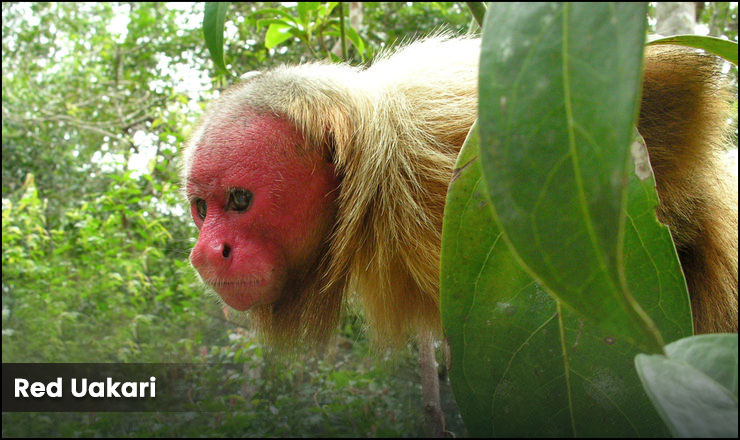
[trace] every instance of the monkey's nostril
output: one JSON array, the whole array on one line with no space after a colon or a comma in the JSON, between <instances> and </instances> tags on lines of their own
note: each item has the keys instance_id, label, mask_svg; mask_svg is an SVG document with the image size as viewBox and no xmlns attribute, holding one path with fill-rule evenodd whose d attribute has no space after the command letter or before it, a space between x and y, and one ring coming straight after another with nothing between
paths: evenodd
<instances>
[{"instance_id":1,"label":"monkey's nostril","mask_svg":"<svg viewBox=\"0 0 740 440\"><path fill-rule=\"evenodd\" d=\"M224 258L228 258L230 254L231 250L229 246L225 244L222 253L222 254Z\"/></svg>"}]
</instances>

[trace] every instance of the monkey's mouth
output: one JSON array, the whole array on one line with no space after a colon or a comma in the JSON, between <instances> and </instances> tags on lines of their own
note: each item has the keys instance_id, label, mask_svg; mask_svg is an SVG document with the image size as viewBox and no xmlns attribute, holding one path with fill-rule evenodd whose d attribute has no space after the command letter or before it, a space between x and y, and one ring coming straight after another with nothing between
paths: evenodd
<instances>
[{"instance_id":1,"label":"monkey's mouth","mask_svg":"<svg viewBox=\"0 0 740 440\"><path fill-rule=\"evenodd\" d=\"M208 282L209 285L216 291L226 304L238 311L245 311L257 305L268 304L274 302L277 298L271 285L265 279L255 278L251 279L232 281L220 281Z\"/></svg>"},{"instance_id":2,"label":"monkey's mouth","mask_svg":"<svg viewBox=\"0 0 740 440\"><path fill-rule=\"evenodd\" d=\"M254 279L234 281L223 281L207 282L216 289L216 287L233 286L256 286L264 284L265 280L256 278Z\"/></svg>"}]
</instances>

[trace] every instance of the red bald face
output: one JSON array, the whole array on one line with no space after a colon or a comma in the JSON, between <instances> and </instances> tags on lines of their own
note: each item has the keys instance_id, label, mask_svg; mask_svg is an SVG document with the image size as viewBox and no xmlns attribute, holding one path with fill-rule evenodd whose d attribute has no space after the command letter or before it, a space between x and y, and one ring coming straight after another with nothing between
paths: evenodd
<instances>
[{"instance_id":1,"label":"red bald face","mask_svg":"<svg viewBox=\"0 0 740 440\"><path fill-rule=\"evenodd\" d=\"M255 305L272 303L302 286L302 282L319 261L321 244L331 230L336 212L337 180L332 167L317 151L305 148L302 138L291 124L274 116L253 115L216 121L211 120L198 141L186 185L192 216L200 232L198 240L190 255L191 262L206 283L212 286L228 305L243 312Z\"/></svg>"}]
</instances>

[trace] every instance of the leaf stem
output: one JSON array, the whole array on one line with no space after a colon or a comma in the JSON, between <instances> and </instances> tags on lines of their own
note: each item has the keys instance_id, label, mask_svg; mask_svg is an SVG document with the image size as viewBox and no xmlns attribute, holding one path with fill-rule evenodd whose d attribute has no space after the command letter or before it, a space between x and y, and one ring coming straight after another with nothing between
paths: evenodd
<instances>
[{"instance_id":1,"label":"leaf stem","mask_svg":"<svg viewBox=\"0 0 740 440\"><path fill-rule=\"evenodd\" d=\"M338 2L338 6L340 18L340 35L342 54L343 61L347 61L348 58L347 51L345 28L344 7L343 6L344 2Z\"/></svg>"}]
</instances>

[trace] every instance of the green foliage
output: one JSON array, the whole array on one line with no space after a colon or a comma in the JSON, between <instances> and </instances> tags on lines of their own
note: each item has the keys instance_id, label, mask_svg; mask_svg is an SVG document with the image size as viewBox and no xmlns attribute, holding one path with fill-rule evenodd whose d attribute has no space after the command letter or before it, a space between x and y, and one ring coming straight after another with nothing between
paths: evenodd
<instances>
[{"instance_id":1,"label":"green foliage","mask_svg":"<svg viewBox=\"0 0 740 440\"><path fill-rule=\"evenodd\" d=\"M472 17L466 6L460 2L363 2L365 27L359 32L372 47L387 47L437 32L446 31L454 35L464 34L469 28Z\"/></svg>"},{"instance_id":2,"label":"green foliage","mask_svg":"<svg viewBox=\"0 0 740 440\"><path fill-rule=\"evenodd\" d=\"M738 334L712 334L685 338L669 344L665 348L665 355L652 355L640 354L635 359L636 368L648 394L672 433L675 437L694 438L710 437L715 438L738 438Z\"/></svg>"},{"instance_id":3,"label":"green foliage","mask_svg":"<svg viewBox=\"0 0 740 440\"><path fill-rule=\"evenodd\" d=\"M171 219L153 216L153 197L144 193L140 183L125 175L114 176L108 192L86 195L79 205L66 209L58 226L51 225L46 213L47 201L40 198L31 175L17 203L10 200L3 204L2 237L3 253L3 335L2 354L4 360L18 362L88 362L145 360L158 361L188 353L187 339L199 340L205 322L198 312L204 301L187 262L166 258L174 243L169 230ZM173 315L179 316L175 322L168 319Z\"/></svg>"},{"instance_id":4,"label":"green foliage","mask_svg":"<svg viewBox=\"0 0 740 440\"><path fill-rule=\"evenodd\" d=\"M443 30L456 34L465 33L470 23L470 14L461 4L450 2L422 2L408 3L386 2L362 2L360 26L356 28L350 24L352 13L345 2L341 11L338 2L317 3L313 2L302 2L286 6L280 3L264 2L245 3L230 3L225 27L234 26L238 29L234 37L224 37L224 53L226 65L231 65L232 71L241 73L253 70L264 69L276 64L287 64L322 59L355 63L369 62L381 48ZM342 60L334 52L334 45L342 40L341 12L345 15L344 28L346 42L352 50L348 50L348 59Z\"/></svg>"},{"instance_id":5,"label":"green foliage","mask_svg":"<svg viewBox=\"0 0 740 440\"><path fill-rule=\"evenodd\" d=\"M111 157L124 164L146 148L136 136L150 133L155 139L152 176L154 181L173 182L177 180L176 145L183 140L182 127L187 120L196 116L187 114L187 101L173 70L163 68L162 63L172 68L202 63L204 49L196 50L196 41L200 42L199 29L184 29L177 25L180 14L159 4L132 3L125 12L109 3L66 3L16 4L3 3L2 154L3 198L18 191L29 173L35 175L40 196L48 201L47 218L54 225L63 218L63 210L78 200L80 194L104 192L108 184L106 175L119 165L106 163L101 158ZM129 20L123 35L108 29L114 18L122 15Z\"/></svg>"},{"instance_id":6,"label":"green foliage","mask_svg":"<svg viewBox=\"0 0 740 440\"><path fill-rule=\"evenodd\" d=\"M738 4L735 2L708 2L704 3L697 3L697 22L704 24L708 27L709 35L720 37L734 41L737 41L738 33Z\"/></svg>"},{"instance_id":7,"label":"green foliage","mask_svg":"<svg viewBox=\"0 0 740 440\"><path fill-rule=\"evenodd\" d=\"M265 47L271 49L292 38L298 38L315 58L320 53L327 58L338 60L341 59L330 51L330 47L339 40L344 46L347 39L352 43L358 56L364 61L365 55L365 43L356 30L346 24L342 16L336 17L344 11L338 7L339 2L318 3L314 2L298 2L296 6L297 16L291 14L282 9L263 9L254 13L253 17L273 16L270 18L257 19L257 29L267 26L267 31L265 37ZM322 53L315 49L316 45L322 48ZM334 36L334 40L325 38Z\"/></svg>"}]
</instances>

